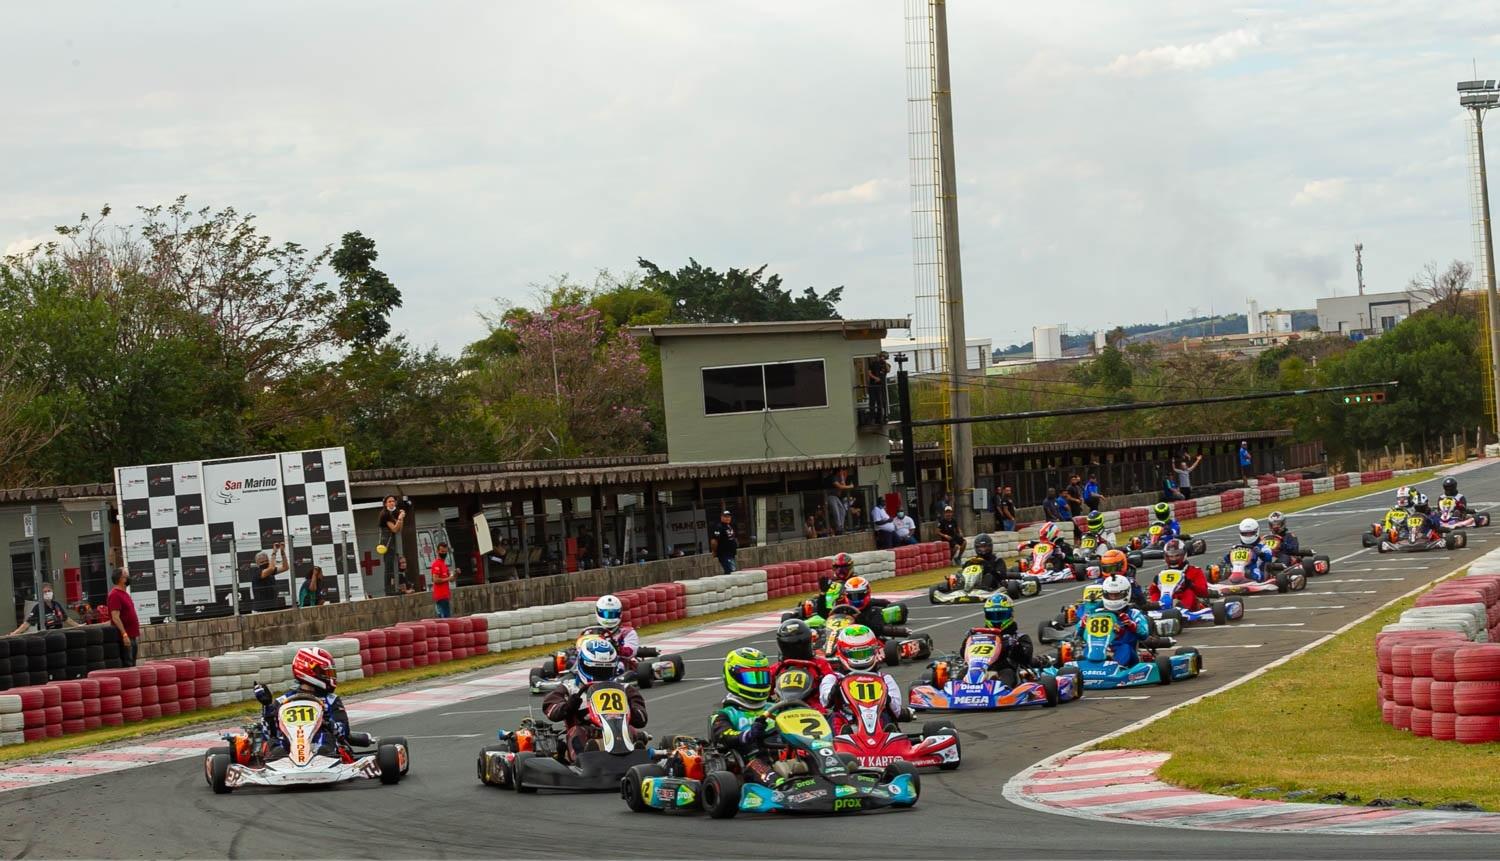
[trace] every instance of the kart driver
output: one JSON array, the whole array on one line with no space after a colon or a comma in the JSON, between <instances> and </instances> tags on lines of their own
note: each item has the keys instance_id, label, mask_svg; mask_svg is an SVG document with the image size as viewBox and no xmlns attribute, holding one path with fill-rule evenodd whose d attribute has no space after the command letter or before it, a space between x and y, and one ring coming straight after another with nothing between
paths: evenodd
<instances>
[{"instance_id":1,"label":"kart driver","mask_svg":"<svg viewBox=\"0 0 1500 861\"><path fill-rule=\"evenodd\" d=\"M1098 568L1100 578L1120 577L1128 582L1130 586L1130 602L1136 606L1144 606L1146 602L1146 595L1139 585L1136 578L1136 572L1130 567L1128 555L1123 551L1116 549L1107 550L1100 558Z\"/></svg>"},{"instance_id":2,"label":"kart driver","mask_svg":"<svg viewBox=\"0 0 1500 861\"><path fill-rule=\"evenodd\" d=\"M774 783L778 776L761 744L768 731L767 704L772 684L771 661L760 650L743 646L727 654L723 666L723 678L726 694L719 707L709 718L709 739L720 751L738 753L744 762L743 776L766 785Z\"/></svg>"},{"instance_id":3,"label":"kart driver","mask_svg":"<svg viewBox=\"0 0 1500 861\"><path fill-rule=\"evenodd\" d=\"M887 623L882 610L893 603L887 599L872 597L870 583L865 578L855 576L845 584L843 596L840 604L853 607L857 612L855 622L868 628L879 638L883 640L895 637L905 637L911 634L906 626Z\"/></svg>"},{"instance_id":4,"label":"kart driver","mask_svg":"<svg viewBox=\"0 0 1500 861\"><path fill-rule=\"evenodd\" d=\"M1053 550L1048 559L1049 565L1051 560L1066 561L1074 556L1074 548L1066 543L1063 539L1061 529L1056 522L1049 522L1044 524L1039 528L1038 537L1039 542L1045 542L1053 545Z\"/></svg>"},{"instance_id":5,"label":"kart driver","mask_svg":"<svg viewBox=\"0 0 1500 861\"><path fill-rule=\"evenodd\" d=\"M844 585L853 575L854 562L850 554L841 552L834 557L831 577L820 575L818 579L819 592L806 603L811 605L806 617L819 616L826 617L837 603L841 603Z\"/></svg>"},{"instance_id":6,"label":"kart driver","mask_svg":"<svg viewBox=\"0 0 1500 861\"><path fill-rule=\"evenodd\" d=\"M1458 492L1458 483L1455 477L1445 477L1442 484L1443 496L1455 500L1455 516L1460 519L1467 517L1470 513L1465 495Z\"/></svg>"},{"instance_id":7,"label":"kart driver","mask_svg":"<svg viewBox=\"0 0 1500 861\"><path fill-rule=\"evenodd\" d=\"M1007 571L1004 560L995 555L993 540L990 535L982 533L974 539L973 546L975 554L961 563L960 570L975 565L982 566L983 572L978 583L978 589L993 591L1003 588Z\"/></svg>"},{"instance_id":8,"label":"kart driver","mask_svg":"<svg viewBox=\"0 0 1500 861\"><path fill-rule=\"evenodd\" d=\"M598 737L598 730L589 719L584 694L591 683L611 681L617 673L619 658L610 640L598 635L585 639L579 646L573 674L564 678L559 686L548 693L542 704L542 711L547 719L565 726L565 762L576 762L579 753L587 749L589 743ZM643 742L646 736L638 730L646 725L647 713L644 699L636 685L626 685L626 691L632 735Z\"/></svg>"},{"instance_id":9,"label":"kart driver","mask_svg":"<svg viewBox=\"0 0 1500 861\"><path fill-rule=\"evenodd\" d=\"M617 653L621 663L627 670L636 666L636 657L640 647L638 634L632 626L622 626L623 612L622 603L618 597L612 594L607 594L597 599L595 606L596 623Z\"/></svg>"},{"instance_id":10,"label":"kart driver","mask_svg":"<svg viewBox=\"0 0 1500 861\"><path fill-rule=\"evenodd\" d=\"M819 700L830 714L836 712L849 713L840 683L848 673L875 673L883 655L882 643L869 628L860 624L851 624L839 632L836 644L838 665L841 671L825 676L819 684ZM886 708L891 722L910 720L911 715L904 705L905 701L898 683L890 673L880 673L887 689Z\"/></svg>"},{"instance_id":11,"label":"kart driver","mask_svg":"<svg viewBox=\"0 0 1500 861\"><path fill-rule=\"evenodd\" d=\"M1181 537L1181 527L1179 521L1174 518L1174 506L1170 503L1163 501L1155 504L1152 509L1155 520L1154 525L1160 525L1163 529L1162 540Z\"/></svg>"},{"instance_id":12,"label":"kart driver","mask_svg":"<svg viewBox=\"0 0 1500 861\"><path fill-rule=\"evenodd\" d=\"M1418 492L1414 498L1413 513L1423 517L1422 533L1430 537L1435 537L1447 531L1442 525L1437 513L1430 506L1425 494Z\"/></svg>"},{"instance_id":13,"label":"kart driver","mask_svg":"<svg viewBox=\"0 0 1500 861\"><path fill-rule=\"evenodd\" d=\"M1103 611L1115 617L1116 626L1110 648L1112 660L1124 667L1130 667L1140 662L1140 648L1144 647L1150 631L1149 620L1140 610L1130 606L1131 584L1126 578L1117 575L1106 578L1102 583L1103 595Z\"/></svg>"},{"instance_id":14,"label":"kart driver","mask_svg":"<svg viewBox=\"0 0 1500 861\"><path fill-rule=\"evenodd\" d=\"M1114 533L1107 530L1103 513L1096 510L1089 513L1086 518L1084 538L1094 538L1096 552L1106 546L1113 547L1116 543L1116 537Z\"/></svg>"},{"instance_id":15,"label":"kart driver","mask_svg":"<svg viewBox=\"0 0 1500 861\"><path fill-rule=\"evenodd\" d=\"M798 619L787 619L778 627L776 638L780 659L773 669L772 678L776 678L784 667L794 665L806 671L810 677L810 690L817 691L823 679L833 674L835 669L828 659L814 649L812 631L805 621Z\"/></svg>"},{"instance_id":16,"label":"kart driver","mask_svg":"<svg viewBox=\"0 0 1500 861\"><path fill-rule=\"evenodd\" d=\"M266 687L258 683L254 687L254 695L262 706L262 718L274 747L280 748L279 753L284 754L288 743L280 729L278 714L281 705L294 698L311 696L323 703L325 726L337 740L345 745L368 747L375 743L373 738L366 733L350 732L348 715L341 698L334 693L336 686L335 660L329 652L319 647L301 647L295 655L291 667L293 678L298 686L275 698Z\"/></svg>"},{"instance_id":17,"label":"kart driver","mask_svg":"<svg viewBox=\"0 0 1500 861\"><path fill-rule=\"evenodd\" d=\"M1250 563L1245 573L1248 578L1260 583L1265 577L1264 563L1272 561L1272 553L1260 542L1260 528L1257 520L1253 518L1244 518L1238 525L1239 540L1223 558L1222 563L1227 570L1230 565L1230 554L1237 548L1249 548L1252 552Z\"/></svg>"},{"instance_id":18,"label":"kart driver","mask_svg":"<svg viewBox=\"0 0 1500 861\"><path fill-rule=\"evenodd\" d=\"M1284 563L1290 564L1290 560L1298 556L1301 550L1299 538L1288 527L1285 515L1279 511L1272 511L1268 517L1268 527L1270 532L1279 539L1279 545L1275 553L1276 558Z\"/></svg>"},{"instance_id":19,"label":"kart driver","mask_svg":"<svg viewBox=\"0 0 1500 861\"><path fill-rule=\"evenodd\" d=\"M976 634L997 637L1003 646L990 666L991 674L1007 667L1017 674L1024 670L1030 670L1036 667L1034 647L1029 635L1020 632L1014 617L1014 607L1009 597L1003 594L990 597L984 604L983 611L986 626L969 629L960 646L959 655L965 654L971 639Z\"/></svg>"},{"instance_id":20,"label":"kart driver","mask_svg":"<svg viewBox=\"0 0 1500 861\"><path fill-rule=\"evenodd\" d=\"M1173 539L1167 542L1164 548L1165 569L1175 569L1183 573L1183 579L1172 594L1173 604L1185 610L1196 610L1207 604L1212 598L1205 572L1199 567L1188 562L1186 544L1180 539ZM1155 605L1159 604L1161 599L1161 591L1154 577L1147 594L1150 604Z\"/></svg>"}]
</instances>

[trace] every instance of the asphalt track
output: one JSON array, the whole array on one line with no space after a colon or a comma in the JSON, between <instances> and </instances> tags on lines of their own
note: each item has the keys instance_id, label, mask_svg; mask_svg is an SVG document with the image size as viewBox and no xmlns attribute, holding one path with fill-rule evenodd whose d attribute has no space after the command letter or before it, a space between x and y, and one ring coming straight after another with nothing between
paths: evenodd
<instances>
[{"instance_id":1,"label":"asphalt track","mask_svg":"<svg viewBox=\"0 0 1500 861\"><path fill-rule=\"evenodd\" d=\"M1305 592L1251 599L1244 623L1219 629L1191 629L1181 641L1204 649L1206 673L1196 681L1111 693L1097 692L1053 710L958 715L965 761L958 772L924 775L920 802L914 810L834 818L755 818L713 821L700 817L631 814L616 795L523 795L481 786L475 778L474 757L498 727L512 725L537 701L522 690L359 726L375 734L406 735L413 745L413 770L399 786L384 787L373 781L327 789L280 792L252 790L217 797L206 788L198 759L186 759L0 795L0 853L7 857L233 858L624 857L789 858L833 853L848 858L1008 857L1381 858L1496 857L1494 837L1375 837L1197 832L1081 820L1013 807L999 793L1005 779L1042 758L1191 698L1265 664L1500 544L1500 529L1471 532L1468 550L1384 557L1360 548L1359 533L1383 508L1387 494L1329 504L1291 517L1303 544L1335 558L1334 573L1313 580ZM774 651L770 634L691 652L687 681L647 691L651 732L701 734L719 695L718 662L729 647L748 643ZM911 625L930 631L941 648L954 648L978 608L935 607L913 600ZM1040 597L1019 603L1018 620L1028 632L1079 591L1050 585ZM1500 469L1489 467L1462 475L1462 488L1477 505L1500 509ZM1231 531L1208 533L1211 555L1222 555ZM907 685L921 668L903 665L894 674ZM1287 726L1266 728L1267 733L1296 732ZM1427 482L1426 493L1438 495L1437 482Z\"/></svg>"}]
</instances>

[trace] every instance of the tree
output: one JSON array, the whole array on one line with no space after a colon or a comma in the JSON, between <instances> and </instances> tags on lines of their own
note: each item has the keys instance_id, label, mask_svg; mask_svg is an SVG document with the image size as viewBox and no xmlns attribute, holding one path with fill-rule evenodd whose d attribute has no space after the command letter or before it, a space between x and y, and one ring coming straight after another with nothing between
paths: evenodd
<instances>
[{"instance_id":1,"label":"tree","mask_svg":"<svg viewBox=\"0 0 1500 861\"><path fill-rule=\"evenodd\" d=\"M1459 260L1453 260L1446 269L1440 270L1435 262L1428 262L1419 274L1410 280L1406 289L1407 294L1436 313L1450 315L1461 313L1472 274L1472 268L1469 263Z\"/></svg>"},{"instance_id":2,"label":"tree","mask_svg":"<svg viewBox=\"0 0 1500 861\"><path fill-rule=\"evenodd\" d=\"M378 257L374 241L356 230L343 235L339 249L332 254L329 264L340 277L340 290L345 305L337 325L340 336L359 348L370 347L385 338L390 332L389 313L402 304L402 293L383 271L373 268L373 263Z\"/></svg>"},{"instance_id":3,"label":"tree","mask_svg":"<svg viewBox=\"0 0 1500 861\"><path fill-rule=\"evenodd\" d=\"M754 270L732 269L720 273L690 258L688 264L673 272L664 270L642 257L637 263L645 273L644 285L667 296L671 309L671 322L694 323L716 322L725 323L768 321L838 319L837 304L841 301L843 287L837 287L821 295L809 286L798 296L783 288L781 276L774 274L765 276L765 264Z\"/></svg>"}]
</instances>

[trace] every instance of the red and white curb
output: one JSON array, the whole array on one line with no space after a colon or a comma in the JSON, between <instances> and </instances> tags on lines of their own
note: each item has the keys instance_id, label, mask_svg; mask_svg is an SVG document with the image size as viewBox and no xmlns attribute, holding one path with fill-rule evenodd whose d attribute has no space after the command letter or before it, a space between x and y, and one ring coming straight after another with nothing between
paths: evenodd
<instances>
[{"instance_id":1,"label":"red and white curb","mask_svg":"<svg viewBox=\"0 0 1500 861\"><path fill-rule=\"evenodd\" d=\"M1161 781L1155 774L1170 754L1131 750L1106 750L1059 755L1034 766L1008 782L1004 792L1009 801L1032 809L1080 818L1189 829L1378 835L1466 833L1500 833L1500 814L1362 807L1235 798L1187 790Z\"/></svg>"},{"instance_id":2,"label":"red and white curb","mask_svg":"<svg viewBox=\"0 0 1500 861\"><path fill-rule=\"evenodd\" d=\"M107 774L201 755L205 749L221 743L222 738L233 726L178 735L166 735L94 750L67 753L0 766L0 793ZM531 663L435 686L415 688L347 702L352 724L410 714L440 706L461 703L501 693L527 689ZM702 628L651 639L650 643L665 653L698 649L772 631L780 622L781 612L771 612L744 619L709 624ZM882 597L900 600L926 594L922 592L882 593Z\"/></svg>"}]
</instances>

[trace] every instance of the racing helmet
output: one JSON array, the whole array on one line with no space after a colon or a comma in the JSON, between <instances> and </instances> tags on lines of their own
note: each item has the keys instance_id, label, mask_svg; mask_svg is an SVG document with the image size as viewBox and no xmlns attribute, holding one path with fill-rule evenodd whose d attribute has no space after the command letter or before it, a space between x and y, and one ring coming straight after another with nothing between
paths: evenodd
<instances>
[{"instance_id":1,"label":"racing helmet","mask_svg":"<svg viewBox=\"0 0 1500 861\"><path fill-rule=\"evenodd\" d=\"M1179 569L1186 564L1187 552L1187 546L1181 539L1172 538L1163 546L1163 554L1166 567Z\"/></svg>"},{"instance_id":2,"label":"racing helmet","mask_svg":"<svg viewBox=\"0 0 1500 861\"><path fill-rule=\"evenodd\" d=\"M1286 528L1285 521L1285 515L1278 510L1270 513L1267 520L1268 526L1271 532L1277 535L1283 534Z\"/></svg>"},{"instance_id":3,"label":"racing helmet","mask_svg":"<svg viewBox=\"0 0 1500 861\"><path fill-rule=\"evenodd\" d=\"M1396 507L1405 508L1410 506L1412 500L1413 492L1411 486L1403 486L1396 492Z\"/></svg>"},{"instance_id":4,"label":"racing helmet","mask_svg":"<svg viewBox=\"0 0 1500 861\"><path fill-rule=\"evenodd\" d=\"M1430 509L1428 497L1423 492L1416 492L1413 497L1414 508L1421 513L1428 513Z\"/></svg>"},{"instance_id":5,"label":"racing helmet","mask_svg":"<svg viewBox=\"0 0 1500 861\"><path fill-rule=\"evenodd\" d=\"M595 613L597 624L602 627L609 629L615 629L620 626L623 614L623 604L617 596L609 594L598 598L595 605Z\"/></svg>"},{"instance_id":6,"label":"racing helmet","mask_svg":"<svg viewBox=\"0 0 1500 861\"><path fill-rule=\"evenodd\" d=\"M1247 518L1241 520L1238 526L1238 533L1242 543L1247 545L1255 543L1258 539L1260 534L1260 529L1258 521L1254 518Z\"/></svg>"},{"instance_id":7,"label":"racing helmet","mask_svg":"<svg viewBox=\"0 0 1500 861\"><path fill-rule=\"evenodd\" d=\"M1152 510L1158 521L1165 522L1170 520L1173 512L1173 507L1169 502L1162 501L1153 505Z\"/></svg>"},{"instance_id":8,"label":"racing helmet","mask_svg":"<svg viewBox=\"0 0 1500 861\"><path fill-rule=\"evenodd\" d=\"M1131 593L1131 584L1124 576L1114 575L1106 578L1101 585L1102 593L1102 604L1105 609L1117 612L1124 609L1128 605Z\"/></svg>"},{"instance_id":9,"label":"racing helmet","mask_svg":"<svg viewBox=\"0 0 1500 861\"><path fill-rule=\"evenodd\" d=\"M1103 599L1103 587L1098 583L1092 583L1084 587L1080 600L1083 603L1100 603Z\"/></svg>"},{"instance_id":10,"label":"racing helmet","mask_svg":"<svg viewBox=\"0 0 1500 861\"><path fill-rule=\"evenodd\" d=\"M1128 558L1123 551L1116 549L1110 549L1100 556L1099 566L1102 577L1107 578L1124 575L1128 567Z\"/></svg>"},{"instance_id":11,"label":"racing helmet","mask_svg":"<svg viewBox=\"0 0 1500 861\"><path fill-rule=\"evenodd\" d=\"M291 667L292 675L296 681L324 693L332 693L336 687L336 667L334 657L326 650L319 647L301 647L295 654Z\"/></svg>"},{"instance_id":12,"label":"racing helmet","mask_svg":"<svg viewBox=\"0 0 1500 861\"><path fill-rule=\"evenodd\" d=\"M973 546L974 552L979 556L988 558L993 556L993 540L988 533L982 533L974 539Z\"/></svg>"},{"instance_id":13,"label":"racing helmet","mask_svg":"<svg viewBox=\"0 0 1500 861\"><path fill-rule=\"evenodd\" d=\"M585 638L577 647L578 654L575 666L575 674L579 682L585 685L595 682L607 681L614 677L617 669L618 657L615 647L607 638L594 636Z\"/></svg>"},{"instance_id":14,"label":"racing helmet","mask_svg":"<svg viewBox=\"0 0 1500 861\"><path fill-rule=\"evenodd\" d=\"M767 701L771 690L771 663L768 657L758 649L743 646L727 654L724 663L723 678L728 697L741 705L752 708L759 707Z\"/></svg>"},{"instance_id":15,"label":"racing helmet","mask_svg":"<svg viewBox=\"0 0 1500 861\"><path fill-rule=\"evenodd\" d=\"M1100 512L1096 510L1088 514L1086 520L1086 527L1091 532L1099 532L1103 530L1104 526L1104 515Z\"/></svg>"},{"instance_id":16,"label":"racing helmet","mask_svg":"<svg viewBox=\"0 0 1500 861\"><path fill-rule=\"evenodd\" d=\"M1444 495L1452 497L1457 495L1458 483L1455 477L1446 477L1442 483L1442 487Z\"/></svg>"},{"instance_id":17,"label":"racing helmet","mask_svg":"<svg viewBox=\"0 0 1500 861\"><path fill-rule=\"evenodd\" d=\"M842 600L858 610L864 610L869 604L871 595L870 584L866 578L856 575L845 582Z\"/></svg>"},{"instance_id":18,"label":"racing helmet","mask_svg":"<svg viewBox=\"0 0 1500 861\"><path fill-rule=\"evenodd\" d=\"M833 557L832 563L833 579L840 582L846 581L852 576L854 563L852 556L844 552L840 552Z\"/></svg>"},{"instance_id":19,"label":"racing helmet","mask_svg":"<svg viewBox=\"0 0 1500 861\"><path fill-rule=\"evenodd\" d=\"M880 642L868 626L857 624L844 627L839 633L836 642L837 660L848 671L868 671L874 669L880 660L882 649Z\"/></svg>"},{"instance_id":20,"label":"racing helmet","mask_svg":"<svg viewBox=\"0 0 1500 861\"><path fill-rule=\"evenodd\" d=\"M1010 598L1002 593L997 593L986 600L983 609L985 620L990 627L1005 630L1015 626L1014 613L1014 606Z\"/></svg>"},{"instance_id":21,"label":"racing helmet","mask_svg":"<svg viewBox=\"0 0 1500 861\"><path fill-rule=\"evenodd\" d=\"M811 629L804 620L792 618L782 622L777 631L776 638L780 655L784 658L807 660L813 660L813 638Z\"/></svg>"},{"instance_id":22,"label":"racing helmet","mask_svg":"<svg viewBox=\"0 0 1500 861\"><path fill-rule=\"evenodd\" d=\"M1040 527L1038 535L1040 541L1055 544L1060 534L1060 527L1054 522L1047 522Z\"/></svg>"}]
</instances>

